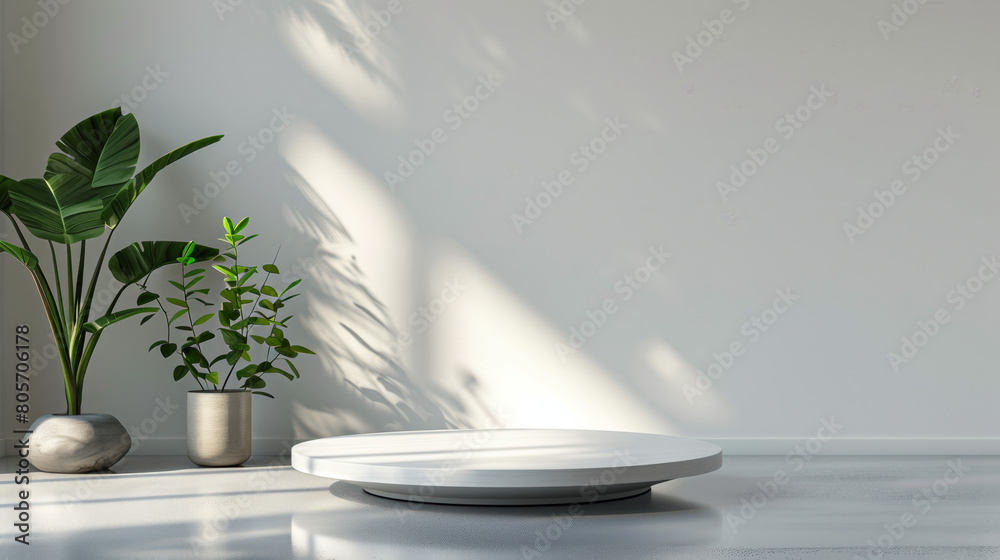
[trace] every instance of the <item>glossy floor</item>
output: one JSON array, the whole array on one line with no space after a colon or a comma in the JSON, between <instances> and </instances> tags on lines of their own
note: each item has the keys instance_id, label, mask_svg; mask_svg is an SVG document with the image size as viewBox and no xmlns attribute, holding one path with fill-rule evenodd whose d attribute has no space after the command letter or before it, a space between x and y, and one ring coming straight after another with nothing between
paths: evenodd
<instances>
[{"instance_id":1,"label":"glossy floor","mask_svg":"<svg viewBox=\"0 0 1000 560\"><path fill-rule=\"evenodd\" d=\"M640 558L801 559L842 558L1000 559L1000 457L815 457L806 462L798 457L732 457L717 472L656 485L652 492L633 498L581 506L491 507L451 506L401 502L371 496L347 484L300 473L289 468L287 459L255 457L241 468L208 469L195 467L182 457L128 457L111 472L88 475L30 474L30 485L15 485L13 458L2 459L5 473L0 481L0 560L241 558L406 559ZM14 543L15 492L30 489L30 546Z\"/></svg>"}]
</instances>

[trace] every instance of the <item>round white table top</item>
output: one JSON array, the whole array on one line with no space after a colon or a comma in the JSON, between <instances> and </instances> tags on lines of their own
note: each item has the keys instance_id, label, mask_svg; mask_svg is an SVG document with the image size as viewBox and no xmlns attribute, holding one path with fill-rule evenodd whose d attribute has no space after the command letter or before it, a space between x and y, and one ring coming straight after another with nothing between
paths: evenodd
<instances>
[{"instance_id":1,"label":"round white table top","mask_svg":"<svg viewBox=\"0 0 1000 560\"><path fill-rule=\"evenodd\" d=\"M477 503L553 503L544 501L526 502L522 500L553 498L563 502L568 495L584 496L587 488L599 487L609 498L636 494L659 482L710 472L721 467L722 449L711 443L684 438L652 434L583 430L537 429L496 429L492 430L443 430L376 433L326 438L297 444L292 450L292 466L302 472L351 482L375 494L398 498L413 495L425 496L426 500L448 503L471 503L468 499L482 498Z\"/></svg>"}]
</instances>

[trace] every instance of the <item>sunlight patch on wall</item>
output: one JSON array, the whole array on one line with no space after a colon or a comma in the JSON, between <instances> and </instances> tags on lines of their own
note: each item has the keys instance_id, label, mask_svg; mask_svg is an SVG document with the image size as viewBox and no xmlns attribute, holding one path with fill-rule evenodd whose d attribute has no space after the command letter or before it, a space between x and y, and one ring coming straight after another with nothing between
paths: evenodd
<instances>
[{"instance_id":1,"label":"sunlight patch on wall","mask_svg":"<svg viewBox=\"0 0 1000 560\"><path fill-rule=\"evenodd\" d=\"M320 129L300 119L292 124L282 136L279 148L283 157L313 190L318 197L335 212L353 240L352 250L367 279L367 288L385 303L390 312L399 314L411 307L410 279L412 274L414 247L411 241L415 235L409 220L378 178L372 175L330 140ZM337 317L314 317L328 322L309 326L320 331L332 328L337 324ZM398 325L403 319L401 315L393 315ZM343 258L349 258L353 255L338 255Z\"/></svg>"},{"instance_id":2,"label":"sunlight patch on wall","mask_svg":"<svg viewBox=\"0 0 1000 560\"><path fill-rule=\"evenodd\" d=\"M279 28L279 33L290 53L310 73L348 106L369 121L384 125L397 121L402 115L402 107L397 94L399 87L398 69L388 56L384 35L391 33L391 28L381 29L381 36L359 45L355 44L354 37L364 36L362 29L366 22L343 1L330 1L323 7L330 11L330 21L321 23L313 15L306 13L284 13ZM338 35L344 36L344 29L348 32L343 40L337 40ZM330 29L333 25L342 29Z\"/></svg>"},{"instance_id":3,"label":"sunlight patch on wall","mask_svg":"<svg viewBox=\"0 0 1000 560\"><path fill-rule=\"evenodd\" d=\"M485 427L491 413L506 427L541 428L576 428L668 433L673 431L665 415L645 404L599 365L581 353L563 363L556 350L556 343L562 341L562 334L495 278L460 247L450 240L438 240L430 246L429 297L440 298L437 288L457 281L466 287L457 298L444 306L428 334L431 344L429 371L437 384L465 387L467 401L485 411L480 424Z\"/></svg>"}]
</instances>

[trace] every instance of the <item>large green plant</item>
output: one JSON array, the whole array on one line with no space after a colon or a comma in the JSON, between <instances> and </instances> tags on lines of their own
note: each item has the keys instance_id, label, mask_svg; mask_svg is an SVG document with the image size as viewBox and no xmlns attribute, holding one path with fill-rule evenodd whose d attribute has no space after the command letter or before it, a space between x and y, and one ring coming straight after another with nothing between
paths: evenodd
<instances>
[{"instance_id":1,"label":"large green plant","mask_svg":"<svg viewBox=\"0 0 1000 560\"><path fill-rule=\"evenodd\" d=\"M154 307L138 307L115 311L115 304L130 285L144 282L152 271L169 264L174 264L187 245L183 242L149 241L129 245L110 258L109 267L115 278L123 284L102 317L89 321L96 287L112 235L124 216L157 173L172 163L221 139L221 135L201 139L165 154L135 174L140 148L139 126L133 114L123 115L119 107L83 119L55 143L61 151L50 155L43 177L16 181L0 174L0 210L12 223L20 241L20 246L0 241L0 251L14 256L30 273L40 296L48 322L54 336L63 373L68 415L80 414L84 381L93 352L106 327L130 317L159 311ZM47 275L18 223L49 247L53 276ZM87 241L104 235L104 242L95 267L87 269ZM198 246L190 254L197 260L210 260L219 254L216 249ZM65 245L65 267L61 269L54 244ZM80 246L75 258L72 246Z\"/></svg>"}]
</instances>

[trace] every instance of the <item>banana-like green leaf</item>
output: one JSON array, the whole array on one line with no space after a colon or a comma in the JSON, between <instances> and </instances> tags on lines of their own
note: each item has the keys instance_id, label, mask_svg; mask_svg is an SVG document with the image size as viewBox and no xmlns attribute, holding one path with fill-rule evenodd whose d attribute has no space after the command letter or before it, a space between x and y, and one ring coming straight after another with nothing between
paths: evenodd
<instances>
[{"instance_id":1,"label":"banana-like green leaf","mask_svg":"<svg viewBox=\"0 0 1000 560\"><path fill-rule=\"evenodd\" d=\"M142 307L140 308L132 308L119 311L108 314L101 317L92 322L86 323L83 327L86 332L95 333L113 324L125 319L141 314L158 312L160 308L154 307Z\"/></svg>"},{"instance_id":2,"label":"banana-like green leaf","mask_svg":"<svg viewBox=\"0 0 1000 560\"><path fill-rule=\"evenodd\" d=\"M11 211L12 201L9 194L12 189L16 188L19 182L6 176L0 175L0 211L6 214L10 214Z\"/></svg>"},{"instance_id":3,"label":"banana-like green leaf","mask_svg":"<svg viewBox=\"0 0 1000 560\"><path fill-rule=\"evenodd\" d=\"M98 192L90 187L90 182L84 177L75 173L54 174L48 179L28 179L12 183L9 194L12 201L12 213L18 217L28 230L38 238L68 244L100 236L104 230L104 223L101 216L103 206Z\"/></svg>"},{"instance_id":4,"label":"banana-like green leaf","mask_svg":"<svg viewBox=\"0 0 1000 560\"><path fill-rule=\"evenodd\" d=\"M12 255L28 268L33 270L36 268L38 261L37 257L32 253L22 248L0 240L0 251L11 254Z\"/></svg>"},{"instance_id":5,"label":"banana-like green leaf","mask_svg":"<svg viewBox=\"0 0 1000 560\"><path fill-rule=\"evenodd\" d=\"M77 162L65 154L56 152L50 155L45 171L43 175L43 179L47 179L58 174L75 173L87 178L89 182L93 177L93 171L85 166Z\"/></svg>"},{"instance_id":6,"label":"banana-like green leaf","mask_svg":"<svg viewBox=\"0 0 1000 560\"><path fill-rule=\"evenodd\" d=\"M139 243L133 243L114 254L108 262L108 267L114 277L123 284L129 284L139 282L151 272L165 265L177 263L177 258L183 254L187 243L178 241L147 241ZM218 255L218 249L206 246L196 245L190 256L197 262L210 260Z\"/></svg>"},{"instance_id":7,"label":"banana-like green leaf","mask_svg":"<svg viewBox=\"0 0 1000 560\"><path fill-rule=\"evenodd\" d=\"M223 136L219 135L204 138L190 143L168 153L154 161L121 187L117 193L105 206L102 217L108 228L115 228L136 199L159 171L176 161L204 147L218 142Z\"/></svg>"},{"instance_id":8,"label":"banana-like green leaf","mask_svg":"<svg viewBox=\"0 0 1000 560\"><path fill-rule=\"evenodd\" d=\"M122 118L122 111L120 106L92 116L80 122L62 136L56 143L57 147L78 163L93 172L97 167L105 145L116 127L117 122Z\"/></svg>"},{"instance_id":9,"label":"banana-like green leaf","mask_svg":"<svg viewBox=\"0 0 1000 560\"><path fill-rule=\"evenodd\" d=\"M108 195L109 200L131 178L135 170L140 151L140 137L138 124L133 114L129 114L122 117L118 120L113 131L104 146L93 174L92 188L115 187Z\"/></svg>"}]
</instances>

